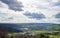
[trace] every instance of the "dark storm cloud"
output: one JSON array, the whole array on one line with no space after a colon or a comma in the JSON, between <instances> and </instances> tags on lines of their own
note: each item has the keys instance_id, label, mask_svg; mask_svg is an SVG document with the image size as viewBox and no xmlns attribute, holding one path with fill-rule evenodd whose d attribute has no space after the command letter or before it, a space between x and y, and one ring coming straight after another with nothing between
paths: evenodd
<instances>
[{"instance_id":1,"label":"dark storm cloud","mask_svg":"<svg viewBox=\"0 0 60 38\"><path fill-rule=\"evenodd\" d=\"M60 18L60 13L59 13L55 15L55 18Z\"/></svg>"},{"instance_id":2,"label":"dark storm cloud","mask_svg":"<svg viewBox=\"0 0 60 38\"><path fill-rule=\"evenodd\" d=\"M9 9L17 11L22 11L22 6L23 8L22 2L18 2L17 0L0 0L1 1L9 6Z\"/></svg>"},{"instance_id":3,"label":"dark storm cloud","mask_svg":"<svg viewBox=\"0 0 60 38\"><path fill-rule=\"evenodd\" d=\"M39 19L42 19L46 17L42 14L36 13L31 13L27 11L28 12L24 13L24 15L29 17L29 18L41 20Z\"/></svg>"}]
</instances>

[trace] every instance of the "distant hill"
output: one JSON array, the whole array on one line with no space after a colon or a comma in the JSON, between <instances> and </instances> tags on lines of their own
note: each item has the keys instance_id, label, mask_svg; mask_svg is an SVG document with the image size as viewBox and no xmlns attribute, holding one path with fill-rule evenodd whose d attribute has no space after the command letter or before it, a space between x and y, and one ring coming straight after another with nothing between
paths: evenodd
<instances>
[{"instance_id":1,"label":"distant hill","mask_svg":"<svg viewBox=\"0 0 60 38\"><path fill-rule=\"evenodd\" d=\"M22 32L22 30L19 30L11 27L0 25L0 32Z\"/></svg>"},{"instance_id":2,"label":"distant hill","mask_svg":"<svg viewBox=\"0 0 60 38\"><path fill-rule=\"evenodd\" d=\"M0 26L7 26L9 30L7 31L15 32L24 31L19 28L29 28L31 30L54 30L53 27L59 26L60 28L60 24L56 24L48 23L15 23L17 24L11 23L0 23Z\"/></svg>"},{"instance_id":3,"label":"distant hill","mask_svg":"<svg viewBox=\"0 0 60 38\"><path fill-rule=\"evenodd\" d=\"M18 28L26 26L48 26L52 24L50 23L15 23L17 24L11 23L0 23L0 25L5 26L14 27L18 27Z\"/></svg>"}]
</instances>

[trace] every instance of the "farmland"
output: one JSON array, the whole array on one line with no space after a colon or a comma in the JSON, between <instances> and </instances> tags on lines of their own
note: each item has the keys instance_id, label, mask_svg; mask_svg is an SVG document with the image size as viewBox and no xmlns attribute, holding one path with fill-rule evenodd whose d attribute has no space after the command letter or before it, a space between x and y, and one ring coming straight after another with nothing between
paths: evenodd
<instances>
[{"instance_id":1,"label":"farmland","mask_svg":"<svg viewBox=\"0 0 60 38\"><path fill-rule=\"evenodd\" d=\"M51 31L39 30L34 30L30 31L33 32L30 36L30 33L26 34L28 33L23 34L19 33L14 33L12 34L11 32L11 36L14 38L14 37L17 38L60 38L60 32L56 31ZM35 33L35 35L32 34Z\"/></svg>"},{"instance_id":2,"label":"farmland","mask_svg":"<svg viewBox=\"0 0 60 38\"><path fill-rule=\"evenodd\" d=\"M31 23L27 24L23 23L25 24L0 24L0 38L60 38L60 24L49 24L47 23L48 24L44 23L46 24L41 23L43 24L37 23Z\"/></svg>"}]
</instances>

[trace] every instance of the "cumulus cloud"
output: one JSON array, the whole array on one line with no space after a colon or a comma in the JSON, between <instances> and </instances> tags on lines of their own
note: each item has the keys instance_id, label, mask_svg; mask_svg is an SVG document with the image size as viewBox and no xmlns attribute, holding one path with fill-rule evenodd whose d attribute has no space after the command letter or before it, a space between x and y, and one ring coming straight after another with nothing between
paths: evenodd
<instances>
[{"instance_id":1,"label":"cumulus cloud","mask_svg":"<svg viewBox=\"0 0 60 38\"><path fill-rule=\"evenodd\" d=\"M57 1L53 1L50 3L54 6L60 6L60 0L55 0Z\"/></svg>"},{"instance_id":2,"label":"cumulus cloud","mask_svg":"<svg viewBox=\"0 0 60 38\"><path fill-rule=\"evenodd\" d=\"M60 8L58 6L54 6L54 2L58 2L58 0L29 0L29 3L28 1L27 3L28 0L19 0L23 2L24 6L24 10L26 11L35 12L39 12L43 13L46 17L46 18L50 18L54 16L53 15L57 14L60 10ZM31 3L30 4L30 2L31 2Z\"/></svg>"},{"instance_id":3,"label":"cumulus cloud","mask_svg":"<svg viewBox=\"0 0 60 38\"><path fill-rule=\"evenodd\" d=\"M41 20L39 19L44 19L46 17L42 14L32 12L34 13L31 13L27 11L27 12L23 14L25 15L31 19L36 19Z\"/></svg>"},{"instance_id":4,"label":"cumulus cloud","mask_svg":"<svg viewBox=\"0 0 60 38\"><path fill-rule=\"evenodd\" d=\"M17 11L22 11L22 6L23 8L22 2L18 2L17 0L0 0L1 1L9 6L9 9Z\"/></svg>"},{"instance_id":5,"label":"cumulus cloud","mask_svg":"<svg viewBox=\"0 0 60 38\"><path fill-rule=\"evenodd\" d=\"M57 13L57 17L59 12L60 12L60 7L59 3L60 5L59 0L0 0L0 22L2 23L60 23L59 20L60 22L60 19L57 18L56 20L55 16ZM22 7L24 11L21 11L21 7ZM23 2L24 8L22 5ZM22 3L21 4L21 2L22 2ZM14 10L15 10L15 11L14 12ZM19 11L21 12L18 12Z\"/></svg>"},{"instance_id":6,"label":"cumulus cloud","mask_svg":"<svg viewBox=\"0 0 60 38\"><path fill-rule=\"evenodd\" d=\"M60 6L60 1L55 3L54 2L54 6Z\"/></svg>"},{"instance_id":7,"label":"cumulus cloud","mask_svg":"<svg viewBox=\"0 0 60 38\"><path fill-rule=\"evenodd\" d=\"M14 23L19 22L19 23L22 22L29 22L27 21L28 19L28 18L24 16L21 12L15 12L14 10L10 10L7 4L6 4L2 2L0 2L0 23L12 23L16 22Z\"/></svg>"},{"instance_id":8,"label":"cumulus cloud","mask_svg":"<svg viewBox=\"0 0 60 38\"><path fill-rule=\"evenodd\" d=\"M53 22L59 23L58 20L60 19L56 19L54 15L58 14L60 12L60 8L59 3L60 5L59 1L60 2L59 0L19 0L17 1L22 1L24 5L24 10L27 11L31 12L31 13L28 14L32 14L32 12L37 13L40 14L41 13L47 18L43 18L46 20L43 20L43 22L48 22L53 23L51 22L55 23ZM43 19L39 20L41 23L42 21L41 20ZM27 1L28 1L28 2L27 3ZM30 4L30 2L31 2L31 3ZM25 11L25 13L26 13L26 12ZM37 20L38 20L38 19L37 18Z\"/></svg>"},{"instance_id":9,"label":"cumulus cloud","mask_svg":"<svg viewBox=\"0 0 60 38\"><path fill-rule=\"evenodd\" d=\"M55 18L60 18L60 13L59 13L55 15Z\"/></svg>"}]
</instances>

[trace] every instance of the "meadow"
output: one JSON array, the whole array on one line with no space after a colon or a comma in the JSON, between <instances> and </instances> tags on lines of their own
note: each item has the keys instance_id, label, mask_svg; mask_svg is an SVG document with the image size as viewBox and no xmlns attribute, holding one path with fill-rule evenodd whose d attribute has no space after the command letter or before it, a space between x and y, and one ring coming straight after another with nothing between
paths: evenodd
<instances>
[{"instance_id":1,"label":"meadow","mask_svg":"<svg viewBox=\"0 0 60 38\"><path fill-rule=\"evenodd\" d=\"M60 38L60 31L53 31L41 30L34 30L32 31L38 34L48 35L49 38Z\"/></svg>"},{"instance_id":2,"label":"meadow","mask_svg":"<svg viewBox=\"0 0 60 38\"><path fill-rule=\"evenodd\" d=\"M4 27L3 24L2 25L0 24L1 26L0 26L0 38L60 38L60 24L57 25L57 24L52 24L52 25L45 25L44 23L42 26L41 24L20 24L18 26L16 24L13 24L10 26L10 24L8 24L8 26L4 24ZM22 30L19 29L17 28L22 28ZM16 27L16 28L13 28L13 27ZM28 28L28 30L25 29ZM13 25L13 27L12 26ZM21 26L20 25L21 25ZM23 26L22 26L23 25ZM20 26L20 27L19 26ZM47 28L46 27L47 27ZM48 28L48 29L47 29Z\"/></svg>"},{"instance_id":3,"label":"meadow","mask_svg":"<svg viewBox=\"0 0 60 38\"><path fill-rule=\"evenodd\" d=\"M22 34L20 32L18 33L8 33L10 34L9 37L10 38L60 38L60 32L56 31L52 31L42 30L32 30L31 32L35 33L35 35L31 34L26 34L28 33Z\"/></svg>"}]
</instances>

